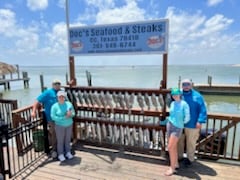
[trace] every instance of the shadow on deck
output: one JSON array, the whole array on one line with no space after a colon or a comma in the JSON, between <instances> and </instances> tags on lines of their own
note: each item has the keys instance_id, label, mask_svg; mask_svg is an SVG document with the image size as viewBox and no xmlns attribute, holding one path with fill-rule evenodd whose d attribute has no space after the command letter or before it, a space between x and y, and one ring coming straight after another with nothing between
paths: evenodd
<instances>
[{"instance_id":1,"label":"shadow on deck","mask_svg":"<svg viewBox=\"0 0 240 180\"><path fill-rule=\"evenodd\" d=\"M140 179L237 179L240 167L232 165L219 163L215 161L197 160L192 166L187 168L182 165L176 174L170 177L163 176L168 167L168 163L167 159L163 157L140 154L132 153L121 150L113 150L78 144L73 146L75 155L73 159L61 163L46 156L43 156L37 163L33 164L25 171L17 176L16 179L88 179Z\"/></svg>"}]
</instances>

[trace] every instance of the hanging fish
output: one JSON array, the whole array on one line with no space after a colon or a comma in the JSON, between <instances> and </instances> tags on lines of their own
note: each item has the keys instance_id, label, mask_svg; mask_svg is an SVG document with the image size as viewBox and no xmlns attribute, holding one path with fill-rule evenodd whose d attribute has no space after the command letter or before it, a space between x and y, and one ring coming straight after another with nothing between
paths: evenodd
<instances>
[{"instance_id":1,"label":"hanging fish","mask_svg":"<svg viewBox=\"0 0 240 180\"><path fill-rule=\"evenodd\" d=\"M88 95L86 91L84 91L83 94L83 98L87 106L89 106L89 104L90 104L88 99Z\"/></svg>"},{"instance_id":2,"label":"hanging fish","mask_svg":"<svg viewBox=\"0 0 240 180\"><path fill-rule=\"evenodd\" d=\"M113 98L113 100L116 106L114 107L119 108L118 103L118 98L116 92L113 92L112 96Z\"/></svg>"},{"instance_id":3,"label":"hanging fish","mask_svg":"<svg viewBox=\"0 0 240 180\"><path fill-rule=\"evenodd\" d=\"M141 127L139 127L138 138L139 136L139 146L142 147L143 147L143 131Z\"/></svg>"},{"instance_id":4,"label":"hanging fish","mask_svg":"<svg viewBox=\"0 0 240 180\"><path fill-rule=\"evenodd\" d=\"M141 109L141 113L145 112L144 111L144 103L141 93L138 93L137 98L138 103Z\"/></svg>"},{"instance_id":5,"label":"hanging fish","mask_svg":"<svg viewBox=\"0 0 240 180\"><path fill-rule=\"evenodd\" d=\"M104 124L102 124L102 135L103 139L106 139L107 135L106 125Z\"/></svg>"},{"instance_id":6,"label":"hanging fish","mask_svg":"<svg viewBox=\"0 0 240 180\"><path fill-rule=\"evenodd\" d=\"M113 131L114 135L115 143L118 142L119 137L119 133L120 134L118 129L116 125L113 126Z\"/></svg>"},{"instance_id":7,"label":"hanging fish","mask_svg":"<svg viewBox=\"0 0 240 180\"><path fill-rule=\"evenodd\" d=\"M134 126L132 129L133 143L133 145L137 145L138 138L137 137L136 128Z\"/></svg>"},{"instance_id":8,"label":"hanging fish","mask_svg":"<svg viewBox=\"0 0 240 180\"><path fill-rule=\"evenodd\" d=\"M147 93L145 93L144 97L145 103L148 108L149 111L150 109L150 102L149 97Z\"/></svg>"},{"instance_id":9,"label":"hanging fish","mask_svg":"<svg viewBox=\"0 0 240 180\"><path fill-rule=\"evenodd\" d=\"M85 126L86 134L86 139L88 139L90 134L90 128L88 122L85 122Z\"/></svg>"},{"instance_id":10,"label":"hanging fish","mask_svg":"<svg viewBox=\"0 0 240 180\"><path fill-rule=\"evenodd\" d=\"M129 98L129 104L130 108L133 108L134 101L134 97L135 97L134 93L131 93L130 97Z\"/></svg>"},{"instance_id":11,"label":"hanging fish","mask_svg":"<svg viewBox=\"0 0 240 180\"><path fill-rule=\"evenodd\" d=\"M125 109L124 99L123 98L121 93L120 91L118 95L117 98L118 96L118 101L120 105L121 108L124 109Z\"/></svg>"},{"instance_id":12,"label":"hanging fish","mask_svg":"<svg viewBox=\"0 0 240 180\"><path fill-rule=\"evenodd\" d=\"M126 131L126 136L125 140L126 138L125 142L126 140L126 145L129 145L131 140L130 141L131 138L130 133L130 129L127 125L125 129Z\"/></svg>"},{"instance_id":13,"label":"hanging fish","mask_svg":"<svg viewBox=\"0 0 240 180\"><path fill-rule=\"evenodd\" d=\"M100 125L99 123L96 124L97 132L97 136L100 143L102 142L101 130Z\"/></svg>"},{"instance_id":14,"label":"hanging fish","mask_svg":"<svg viewBox=\"0 0 240 180\"><path fill-rule=\"evenodd\" d=\"M92 121L91 126L92 138L95 139L96 137L96 132L95 125Z\"/></svg>"},{"instance_id":15,"label":"hanging fish","mask_svg":"<svg viewBox=\"0 0 240 180\"><path fill-rule=\"evenodd\" d=\"M152 103L155 108L156 111L158 111L158 104L156 99L156 95L153 93L151 97L151 99Z\"/></svg>"},{"instance_id":16,"label":"hanging fish","mask_svg":"<svg viewBox=\"0 0 240 180\"><path fill-rule=\"evenodd\" d=\"M111 109L111 113L114 113L114 109L112 101L112 98L108 90L105 95L105 97L107 104Z\"/></svg>"},{"instance_id":17,"label":"hanging fish","mask_svg":"<svg viewBox=\"0 0 240 180\"><path fill-rule=\"evenodd\" d=\"M104 93L102 90L101 93L99 95L99 99L101 103L105 110L105 114L107 114L107 105Z\"/></svg>"},{"instance_id":18,"label":"hanging fish","mask_svg":"<svg viewBox=\"0 0 240 180\"><path fill-rule=\"evenodd\" d=\"M154 128L152 131L152 139L153 147L156 147L157 142L156 131Z\"/></svg>"},{"instance_id":19,"label":"hanging fish","mask_svg":"<svg viewBox=\"0 0 240 180\"><path fill-rule=\"evenodd\" d=\"M73 102L74 101L71 90L69 90L71 89L67 90L67 97L66 95L67 100Z\"/></svg>"},{"instance_id":20,"label":"hanging fish","mask_svg":"<svg viewBox=\"0 0 240 180\"><path fill-rule=\"evenodd\" d=\"M97 94L95 93L93 93L93 99L95 102L95 103L98 107L99 109L101 107L101 103L99 99Z\"/></svg>"},{"instance_id":21,"label":"hanging fish","mask_svg":"<svg viewBox=\"0 0 240 180\"><path fill-rule=\"evenodd\" d=\"M79 102L82 106L84 102L83 101L83 97L81 92L80 89L77 93Z\"/></svg>"},{"instance_id":22,"label":"hanging fish","mask_svg":"<svg viewBox=\"0 0 240 180\"><path fill-rule=\"evenodd\" d=\"M163 108L165 103L164 102L162 94L159 94L159 98L158 99L161 107Z\"/></svg>"},{"instance_id":23,"label":"hanging fish","mask_svg":"<svg viewBox=\"0 0 240 180\"><path fill-rule=\"evenodd\" d=\"M108 124L108 130L110 139L112 144L114 144L115 141L113 133L112 125L110 124Z\"/></svg>"},{"instance_id":24,"label":"hanging fish","mask_svg":"<svg viewBox=\"0 0 240 180\"><path fill-rule=\"evenodd\" d=\"M95 106L95 102L93 98L92 93L93 92L89 91L88 96L89 101L92 107L94 108Z\"/></svg>"},{"instance_id":25,"label":"hanging fish","mask_svg":"<svg viewBox=\"0 0 240 180\"><path fill-rule=\"evenodd\" d=\"M124 145L124 127L123 129L122 125L120 125L120 136L119 134L120 138L120 144L123 145Z\"/></svg>"},{"instance_id":26,"label":"hanging fish","mask_svg":"<svg viewBox=\"0 0 240 180\"><path fill-rule=\"evenodd\" d=\"M150 142L150 137L148 128L144 129L144 146L145 148L149 148Z\"/></svg>"}]
</instances>

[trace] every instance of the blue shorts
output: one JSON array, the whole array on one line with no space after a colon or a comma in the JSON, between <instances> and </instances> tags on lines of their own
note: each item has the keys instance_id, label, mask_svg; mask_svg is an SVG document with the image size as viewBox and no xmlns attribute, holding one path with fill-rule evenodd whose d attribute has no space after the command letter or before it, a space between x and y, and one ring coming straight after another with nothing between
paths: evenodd
<instances>
[{"instance_id":1,"label":"blue shorts","mask_svg":"<svg viewBox=\"0 0 240 180\"><path fill-rule=\"evenodd\" d=\"M180 138L181 134L182 136L183 129L181 128L179 128L175 126L169 121L167 124L167 137L171 137L169 136L173 135L179 138Z\"/></svg>"}]
</instances>

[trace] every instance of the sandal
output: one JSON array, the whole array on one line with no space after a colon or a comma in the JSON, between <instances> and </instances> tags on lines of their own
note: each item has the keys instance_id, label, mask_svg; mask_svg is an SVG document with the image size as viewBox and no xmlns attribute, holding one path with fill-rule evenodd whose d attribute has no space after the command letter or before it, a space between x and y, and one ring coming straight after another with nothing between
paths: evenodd
<instances>
[{"instance_id":1,"label":"sandal","mask_svg":"<svg viewBox=\"0 0 240 180\"><path fill-rule=\"evenodd\" d=\"M174 170L171 169L173 168L169 168L164 174L166 176L170 176L174 174L175 173L177 172Z\"/></svg>"}]
</instances>

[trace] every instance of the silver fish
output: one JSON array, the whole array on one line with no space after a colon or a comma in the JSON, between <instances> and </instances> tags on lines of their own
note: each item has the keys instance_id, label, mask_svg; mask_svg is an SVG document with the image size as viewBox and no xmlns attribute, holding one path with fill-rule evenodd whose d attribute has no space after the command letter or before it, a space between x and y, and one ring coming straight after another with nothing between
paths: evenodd
<instances>
[{"instance_id":1,"label":"silver fish","mask_svg":"<svg viewBox=\"0 0 240 180\"><path fill-rule=\"evenodd\" d=\"M137 145L137 140L138 138L137 137L136 128L134 127L133 126L132 130L133 144L133 145Z\"/></svg>"},{"instance_id":2,"label":"silver fish","mask_svg":"<svg viewBox=\"0 0 240 180\"><path fill-rule=\"evenodd\" d=\"M123 98L121 92L119 92L118 97L118 101L120 105L121 108L124 109L125 109L124 99Z\"/></svg>"},{"instance_id":3,"label":"silver fish","mask_svg":"<svg viewBox=\"0 0 240 180\"><path fill-rule=\"evenodd\" d=\"M93 99L98 107L100 108L101 107L101 103L99 99L97 94L95 93L93 93Z\"/></svg>"},{"instance_id":4,"label":"silver fish","mask_svg":"<svg viewBox=\"0 0 240 180\"><path fill-rule=\"evenodd\" d=\"M156 99L156 95L153 93L151 97L151 99L152 103L155 108L156 111L158 111L158 104Z\"/></svg>"},{"instance_id":5,"label":"silver fish","mask_svg":"<svg viewBox=\"0 0 240 180\"><path fill-rule=\"evenodd\" d=\"M122 125L120 125L120 144L123 145L124 145L124 127L123 129Z\"/></svg>"},{"instance_id":6,"label":"silver fish","mask_svg":"<svg viewBox=\"0 0 240 180\"><path fill-rule=\"evenodd\" d=\"M99 93L99 98L101 103L104 108L105 110L107 105L106 102L106 101L104 97L104 93L102 90L100 94Z\"/></svg>"},{"instance_id":7,"label":"silver fish","mask_svg":"<svg viewBox=\"0 0 240 180\"><path fill-rule=\"evenodd\" d=\"M107 91L105 95L106 102L109 107L111 108L111 112L114 113L114 109L112 101L112 98L109 92Z\"/></svg>"},{"instance_id":8,"label":"silver fish","mask_svg":"<svg viewBox=\"0 0 240 180\"><path fill-rule=\"evenodd\" d=\"M113 100L116 106L114 107L119 108L118 103L118 98L116 92L113 92L112 96L113 98Z\"/></svg>"},{"instance_id":9,"label":"silver fish","mask_svg":"<svg viewBox=\"0 0 240 180\"><path fill-rule=\"evenodd\" d=\"M144 102L141 94L139 93L138 92L137 99L138 103L141 109L142 114L144 111Z\"/></svg>"},{"instance_id":10,"label":"silver fish","mask_svg":"<svg viewBox=\"0 0 240 180\"><path fill-rule=\"evenodd\" d=\"M92 93L93 92L89 91L88 96L89 101L92 107L94 108L95 106L95 102L93 98Z\"/></svg>"},{"instance_id":11,"label":"silver fish","mask_svg":"<svg viewBox=\"0 0 240 180\"><path fill-rule=\"evenodd\" d=\"M91 123L91 127L92 137L94 140L96 137L96 133L95 124L93 123Z\"/></svg>"},{"instance_id":12,"label":"silver fish","mask_svg":"<svg viewBox=\"0 0 240 180\"><path fill-rule=\"evenodd\" d=\"M82 106L84 104L83 99L83 97L81 91L79 90L77 93L79 102Z\"/></svg>"},{"instance_id":13,"label":"silver fish","mask_svg":"<svg viewBox=\"0 0 240 180\"><path fill-rule=\"evenodd\" d=\"M139 136L139 146L142 147L143 147L143 131L141 127L139 127L138 138Z\"/></svg>"},{"instance_id":14,"label":"silver fish","mask_svg":"<svg viewBox=\"0 0 240 180\"><path fill-rule=\"evenodd\" d=\"M149 97L147 93L145 93L144 98L146 105L148 108L149 111L150 109L150 102Z\"/></svg>"},{"instance_id":15,"label":"silver fish","mask_svg":"<svg viewBox=\"0 0 240 180\"><path fill-rule=\"evenodd\" d=\"M87 106L89 106L89 104L90 104L88 99L88 95L86 91L84 91L83 94L83 98Z\"/></svg>"},{"instance_id":16,"label":"silver fish","mask_svg":"<svg viewBox=\"0 0 240 180\"><path fill-rule=\"evenodd\" d=\"M120 132L119 131L116 125L114 125L113 128L114 136L115 142L118 142Z\"/></svg>"},{"instance_id":17,"label":"silver fish","mask_svg":"<svg viewBox=\"0 0 240 180\"><path fill-rule=\"evenodd\" d=\"M100 124L98 122L96 125L97 132L97 136L100 143L102 142L102 138Z\"/></svg>"},{"instance_id":18,"label":"silver fish","mask_svg":"<svg viewBox=\"0 0 240 180\"><path fill-rule=\"evenodd\" d=\"M86 135L86 139L88 139L90 134L90 128L88 122L86 122L85 125Z\"/></svg>"},{"instance_id":19,"label":"silver fish","mask_svg":"<svg viewBox=\"0 0 240 180\"><path fill-rule=\"evenodd\" d=\"M130 137L131 139L130 132L130 128L128 126L125 128L126 132L126 145L129 145L131 141Z\"/></svg>"},{"instance_id":20,"label":"silver fish","mask_svg":"<svg viewBox=\"0 0 240 180\"><path fill-rule=\"evenodd\" d=\"M144 146L145 148L149 148L150 143L150 139L149 130L148 129L144 129Z\"/></svg>"},{"instance_id":21,"label":"silver fish","mask_svg":"<svg viewBox=\"0 0 240 180\"><path fill-rule=\"evenodd\" d=\"M165 103L164 102L162 94L159 94L159 95L158 99L161 107L163 108Z\"/></svg>"},{"instance_id":22,"label":"silver fish","mask_svg":"<svg viewBox=\"0 0 240 180\"><path fill-rule=\"evenodd\" d=\"M129 98L129 104L130 108L133 108L134 101L134 97L135 97L134 93L132 93Z\"/></svg>"},{"instance_id":23,"label":"silver fish","mask_svg":"<svg viewBox=\"0 0 240 180\"><path fill-rule=\"evenodd\" d=\"M114 137L113 132L112 126L109 124L108 123L108 128L109 136L111 140L112 145L115 141Z\"/></svg>"},{"instance_id":24,"label":"silver fish","mask_svg":"<svg viewBox=\"0 0 240 180\"><path fill-rule=\"evenodd\" d=\"M67 97L66 95L67 100L73 102L74 99L73 98L71 90L67 90Z\"/></svg>"},{"instance_id":25,"label":"silver fish","mask_svg":"<svg viewBox=\"0 0 240 180\"><path fill-rule=\"evenodd\" d=\"M106 125L104 124L102 124L102 133L103 139L106 139L107 135Z\"/></svg>"}]
</instances>

